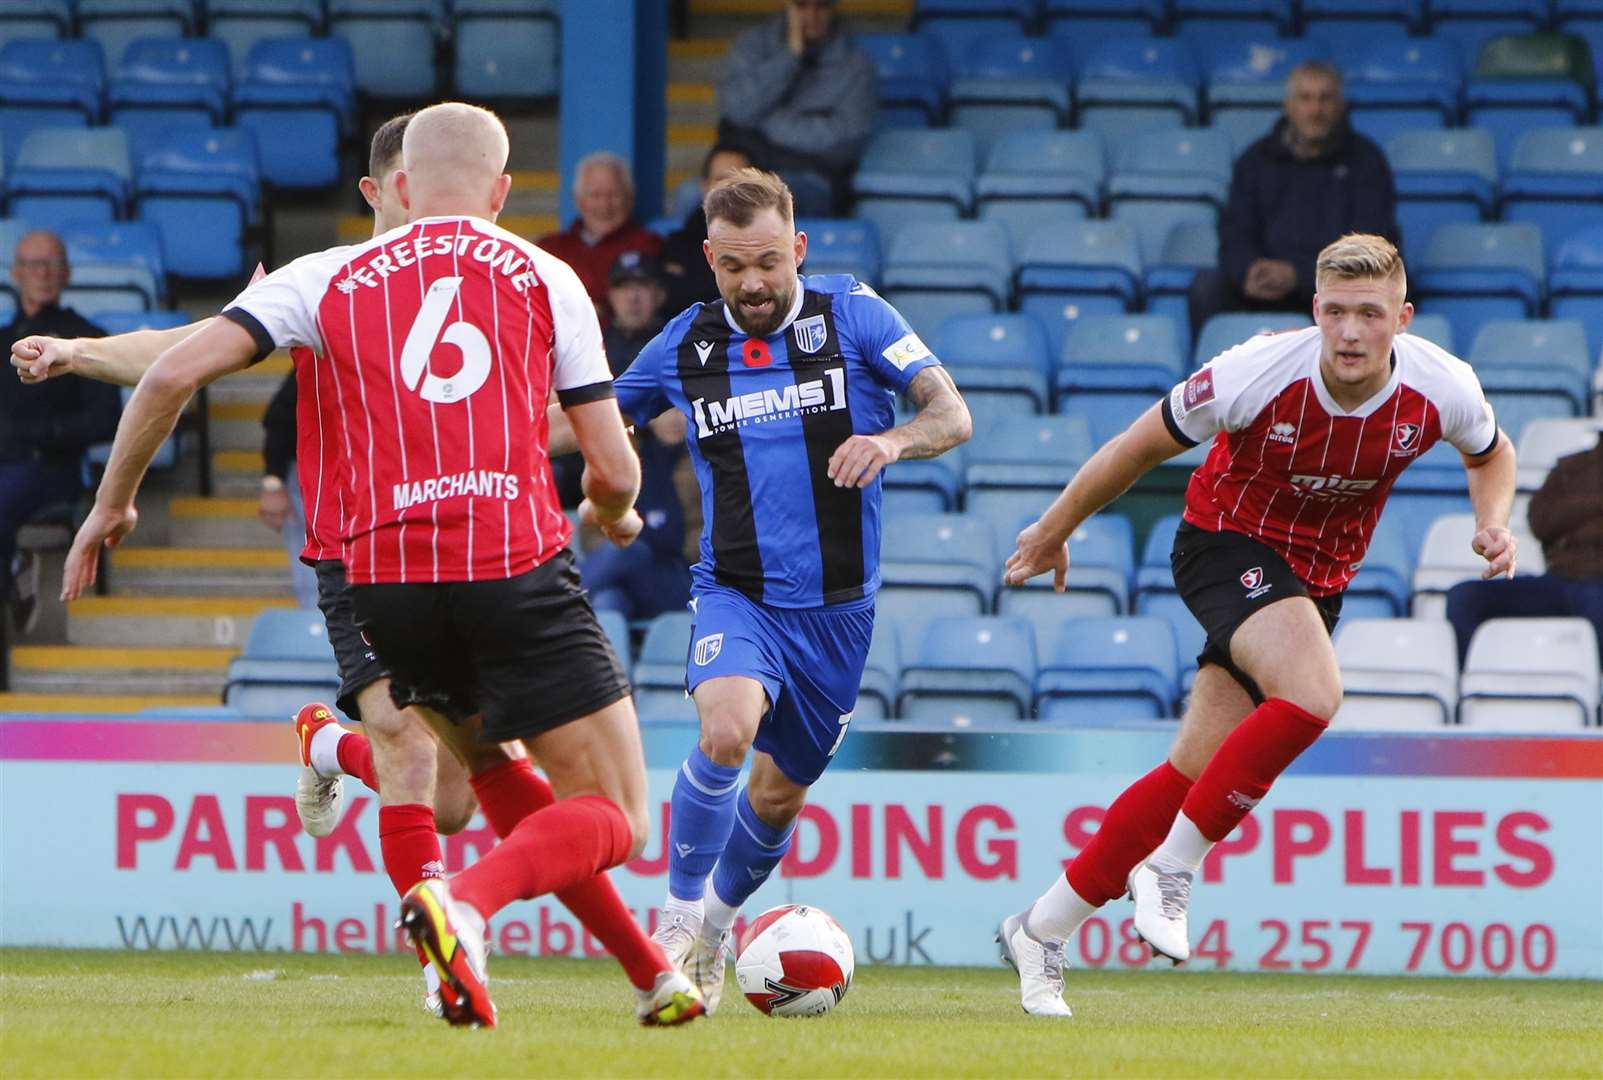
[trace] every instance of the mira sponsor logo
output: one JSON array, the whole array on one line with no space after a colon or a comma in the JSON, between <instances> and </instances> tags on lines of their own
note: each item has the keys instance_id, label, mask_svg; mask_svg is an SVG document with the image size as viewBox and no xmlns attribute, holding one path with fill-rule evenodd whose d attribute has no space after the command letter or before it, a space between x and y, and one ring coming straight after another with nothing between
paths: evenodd
<instances>
[{"instance_id":1,"label":"mira sponsor logo","mask_svg":"<svg viewBox=\"0 0 1603 1080\"><path fill-rule=\"evenodd\" d=\"M418 504L446 498L465 496L493 498L515 501L519 496L519 479L515 474L484 470L471 470L452 474L393 485L393 509L402 510Z\"/></svg>"},{"instance_id":2,"label":"mira sponsor logo","mask_svg":"<svg viewBox=\"0 0 1603 1080\"><path fill-rule=\"evenodd\" d=\"M721 400L693 399L691 404L699 438L706 438L742 427L807 414L845 409L847 405L844 368L834 367L823 370L821 378L737 395Z\"/></svg>"},{"instance_id":3,"label":"mira sponsor logo","mask_svg":"<svg viewBox=\"0 0 1603 1080\"><path fill-rule=\"evenodd\" d=\"M1376 487L1380 481L1372 479L1345 478L1339 475L1325 476L1302 474L1294 474L1290 479L1291 484L1299 493L1310 497L1326 499L1348 499L1368 493Z\"/></svg>"}]
</instances>

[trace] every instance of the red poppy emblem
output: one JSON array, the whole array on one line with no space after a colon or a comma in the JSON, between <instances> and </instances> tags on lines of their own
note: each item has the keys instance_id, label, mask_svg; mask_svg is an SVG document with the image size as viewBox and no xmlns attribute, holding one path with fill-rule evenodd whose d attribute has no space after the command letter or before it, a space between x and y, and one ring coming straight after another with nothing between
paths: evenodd
<instances>
[{"instance_id":1,"label":"red poppy emblem","mask_svg":"<svg viewBox=\"0 0 1603 1080\"><path fill-rule=\"evenodd\" d=\"M751 368L763 368L772 364L772 355L765 341L757 338L749 338L745 343L742 350L742 359L745 366Z\"/></svg>"}]
</instances>

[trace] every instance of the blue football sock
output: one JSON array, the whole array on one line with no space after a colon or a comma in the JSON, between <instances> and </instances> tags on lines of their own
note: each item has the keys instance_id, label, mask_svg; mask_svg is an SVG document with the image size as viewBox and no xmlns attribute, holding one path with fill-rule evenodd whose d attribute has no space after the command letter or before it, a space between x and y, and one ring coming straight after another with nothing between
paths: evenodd
<instances>
[{"instance_id":1,"label":"blue football sock","mask_svg":"<svg viewBox=\"0 0 1603 1080\"><path fill-rule=\"evenodd\" d=\"M733 923L734 913L762 884L788 851L795 830L793 821L783 828L775 828L762 821L753 809L747 792L743 790L735 811L736 825L713 874L712 892L723 905L727 905L729 924ZM709 901L708 916L710 922L718 922L713 906Z\"/></svg>"},{"instance_id":2,"label":"blue football sock","mask_svg":"<svg viewBox=\"0 0 1603 1080\"><path fill-rule=\"evenodd\" d=\"M677 773L671 799L669 842L669 892L674 897L688 901L702 899L706 880L729 840L734 822L739 768L715 764L697 745Z\"/></svg>"}]
</instances>

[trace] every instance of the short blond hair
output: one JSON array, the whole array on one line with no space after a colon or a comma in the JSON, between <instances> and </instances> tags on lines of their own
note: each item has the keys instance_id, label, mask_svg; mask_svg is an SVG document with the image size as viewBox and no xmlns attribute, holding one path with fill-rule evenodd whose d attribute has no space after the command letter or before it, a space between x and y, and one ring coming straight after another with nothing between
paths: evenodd
<instances>
[{"instance_id":1,"label":"short blond hair","mask_svg":"<svg viewBox=\"0 0 1603 1080\"><path fill-rule=\"evenodd\" d=\"M708 224L723 219L739 229L749 225L758 213L766 209L774 209L786 225L794 225L793 197L789 188L779 176L753 167L746 167L736 171L712 186L704 197L703 206Z\"/></svg>"},{"instance_id":2,"label":"short blond hair","mask_svg":"<svg viewBox=\"0 0 1603 1080\"><path fill-rule=\"evenodd\" d=\"M1319 254L1316 265L1316 288L1331 278L1346 281L1365 279L1396 280L1406 293L1407 282L1402 258L1396 246L1384 237L1372 234L1350 233L1327 245Z\"/></svg>"}]
</instances>

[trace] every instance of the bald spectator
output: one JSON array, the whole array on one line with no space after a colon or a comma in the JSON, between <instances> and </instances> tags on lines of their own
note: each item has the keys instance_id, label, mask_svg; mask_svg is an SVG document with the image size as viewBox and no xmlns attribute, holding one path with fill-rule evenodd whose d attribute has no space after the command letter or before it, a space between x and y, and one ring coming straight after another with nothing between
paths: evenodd
<instances>
[{"instance_id":1,"label":"bald spectator","mask_svg":"<svg viewBox=\"0 0 1603 1080\"><path fill-rule=\"evenodd\" d=\"M600 150L581 159L575 172L574 197L579 214L567 229L538 239L538 245L568 263L577 273L606 325L612 317L607 299L609 273L620 254L635 250L655 256L660 253L662 240L633 220L635 189L628 164L618 154Z\"/></svg>"},{"instance_id":2,"label":"bald spectator","mask_svg":"<svg viewBox=\"0 0 1603 1080\"><path fill-rule=\"evenodd\" d=\"M20 631L29 631L37 616L38 565L30 555L18 556L15 543L19 528L45 507L75 500L82 490L81 459L87 447L114 437L121 409L119 390L113 386L72 376L26 386L14 377L0 378L0 599L7 602ZM24 234L15 250L11 275L20 300L17 318L0 331L0 349L8 355L13 342L33 334L67 338L105 336L102 330L59 302L71 276L65 248L59 237L45 230Z\"/></svg>"},{"instance_id":3,"label":"bald spectator","mask_svg":"<svg viewBox=\"0 0 1603 1080\"><path fill-rule=\"evenodd\" d=\"M743 148L757 167L786 174L814 172L830 183L838 211L852 171L874 127L876 102L875 67L870 57L857 47L836 16L836 0L785 0L783 14L738 36L727 55L717 89L720 117L719 140Z\"/></svg>"},{"instance_id":4,"label":"bald spectator","mask_svg":"<svg viewBox=\"0 0 1603 1080\"><path fill-rule=\"evenodd\" d=\"M720 296L714 275L702 248L707 238L707 223L704 209L699 203L686 219L683 225L665 238L662 249L662 268L667 289L667 315L675 315L694 303L716 301ZM706 153L702 164L700 186L703 197L712 185L753 163L741 148L718 142Z\"/></svg>"},{"instance_id":5,"label":"bald spectator","mask_svg":"<svg viewBox=\"0 0 1603 1080\"><path fill-rule=\"evenodd\" d=\"M1200 272L1192 283L1189 304L1192 334L1197 335L1210 315L1227 311L1283 310L1310 313L1314 291L1314 267L1319 251L1342 235L1354 232L1382 235L1399 244L1394 180L1381 148L1350 127L1340 72L1331 64L1315 61L1298 65L1288 77L1282 117L1269 134L1250 145L1235 162L1227 203L1219 222L1219 269Z\"/></svg>"}]
</instances>

